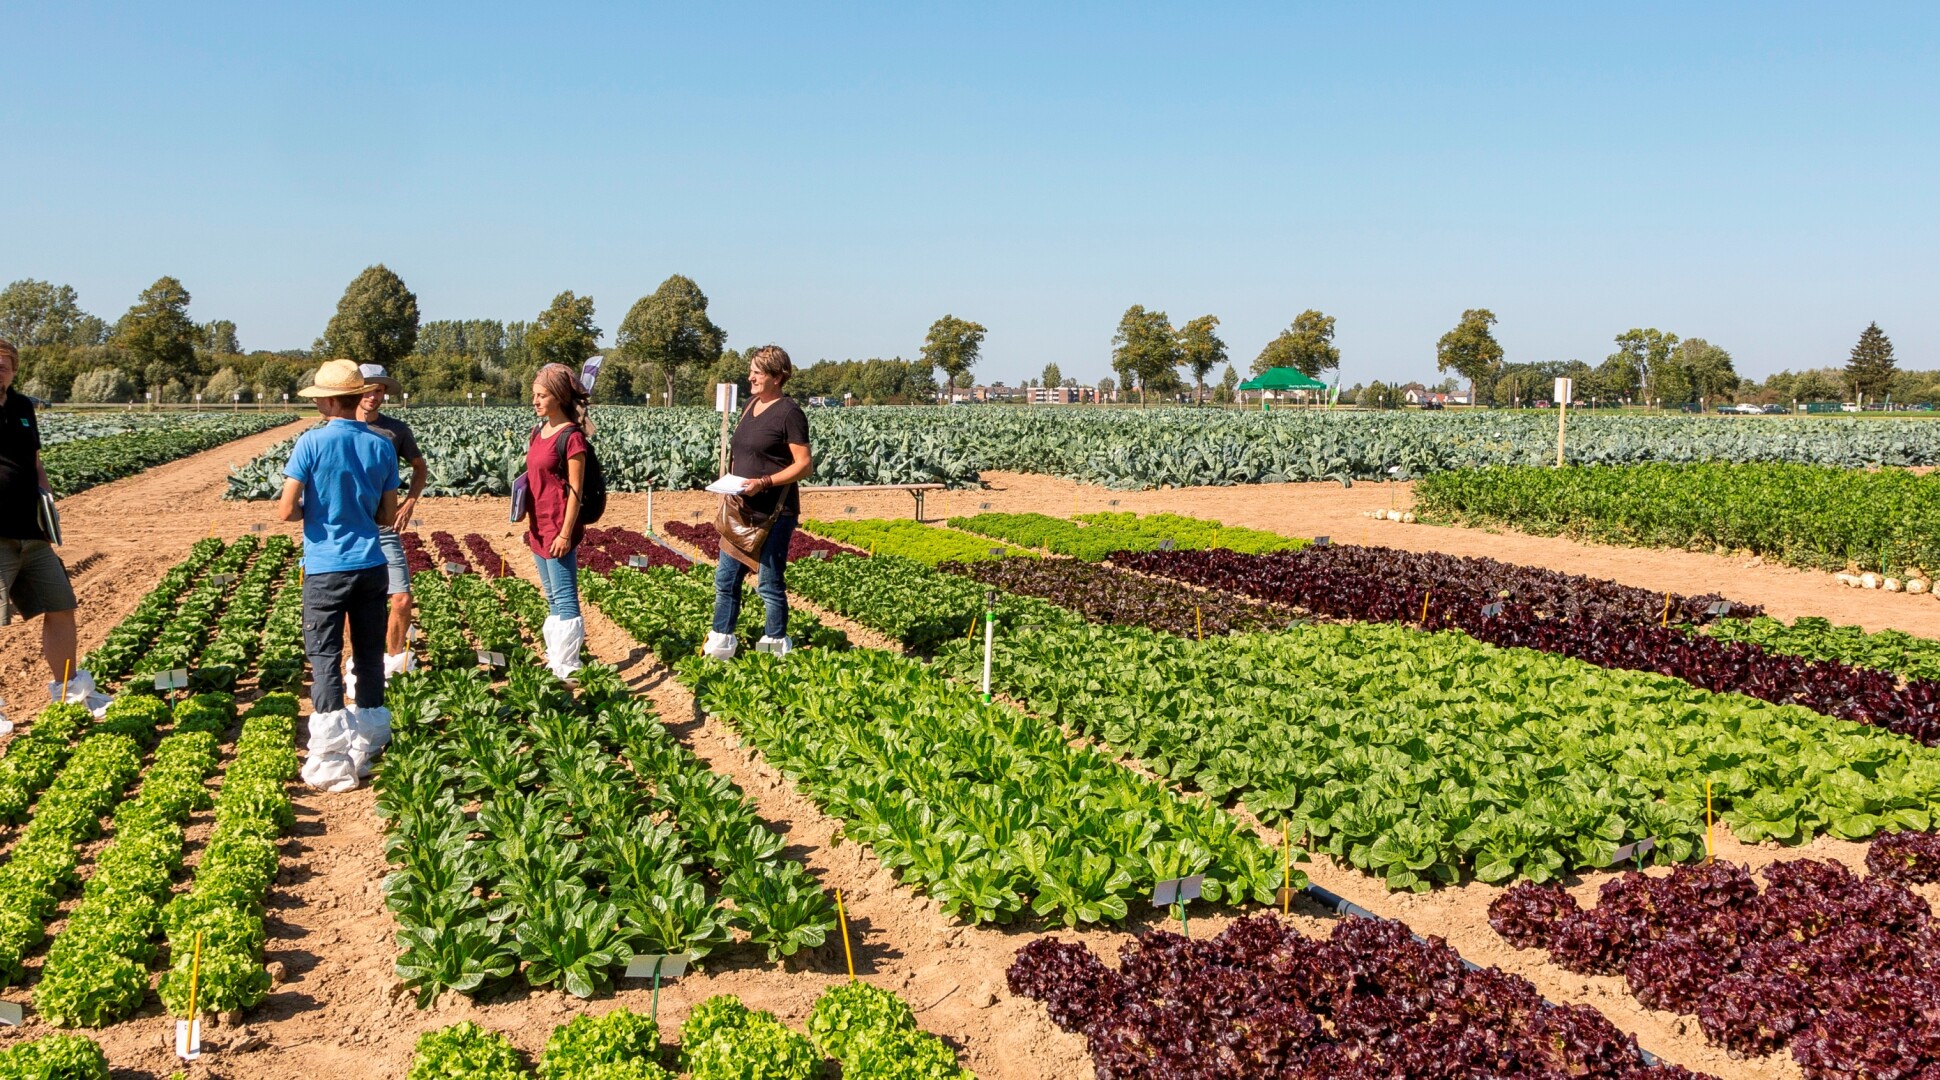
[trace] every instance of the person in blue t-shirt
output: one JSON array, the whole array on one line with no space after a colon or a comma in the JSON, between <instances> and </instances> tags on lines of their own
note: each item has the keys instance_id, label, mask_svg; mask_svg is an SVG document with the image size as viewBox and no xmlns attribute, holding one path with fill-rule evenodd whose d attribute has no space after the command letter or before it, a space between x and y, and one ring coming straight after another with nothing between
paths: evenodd
<instances>
[{"instance_id":1,"label":"person in blue t-shirt","mask_svg":"<svg viewBox=\"0 0 1940 1080\"><path fill-rule=\"evenodd\" d=\"M383 663L388 606L387 560L378 538L379 523L395 519L400 476L395 446L355 418L360 396L372 390L355 361L340 359L323 363L312 385L297 392L314 401L327 422L300 435L285 467L280 506L282 520L303 522L303 606L305 650L312 668L313 743L319 719L345 711L342 665L344 626L349 623L357 711L381 710L385 704Z\"/></svg>"}]
</instances>

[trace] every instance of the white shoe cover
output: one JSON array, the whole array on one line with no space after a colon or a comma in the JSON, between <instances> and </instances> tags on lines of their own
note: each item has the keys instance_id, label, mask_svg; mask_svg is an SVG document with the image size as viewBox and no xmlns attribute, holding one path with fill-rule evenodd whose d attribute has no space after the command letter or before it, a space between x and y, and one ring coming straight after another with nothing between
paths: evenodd
<instances>
[{"instance_id":1,"label":"white shoe cover","mask_svg":"<svg viewBox=\"0 0 1940 1080\"><path fill-rule=\"evenodd\" d=\"M386 679L393 675L415 669L415 654L408 650L401 653L393 654L385 653L383 669Z\"/></svg>"},{"instance_id":2,"label":"white shoe cover","mask_svg":"<svg viewBox=\"0 0 1940 1080\"><path fill-rule=\"evenodd\" d=\"M733 660L737 651L737 643L735 635L710 631L702 647L702 654L712 659L721 660Z\"/></svg>"},{"instance_id":3,"label":"white shoe cover","mask_svg":"<svg viewBox=\"0 0 1940 1080\"><path fill-rule=\"evenodd\" d=\"M332 712L312 714L309 722L310 734L307 757L301 771L302 780L311 787L331 792L341 792L355 789L359 780L358 763L353 760L352 744L356 729L352 710L347 708Z\"/></svg>"},{"instance_id":4,"label":"white shoe cover","mask_svg":"<svg viewBox=\"0 0 1940 1080\"><path fill-rule=\"evenodd\" d=\"M386 707L365 708L353 706L349 710L351 728L348 755L358 778L368 777L373 760L391 741L391 713Z\"/></svg>"},{"instance_id":5,"label":"white shoe cover","mask_svg":"<svg viewBox=\"0 0 1940 1080\"><path fill-rule=\"evenodd\" d=\"M97 718L102 717L111 699L100 693L92 676L86 669L79 669L65 682L66 696L62 697L63 683L59 681L49 681L48 688L50 702L82 703Z\"/></svg>"},{"instance_id":6,"label":"white shoe cover","mask_svg":"<svg viewBox=\"0 0 1940 1080\"><path fill-rule=\"evenodd\" d=\"M554 675L563 680L570 679L580 668L580 653L585 639L584 618L563 619L548 615L542 628L548 666Z\"/></svg>"},{"instance_id":7,"label":"white shoe cover","mask_svg":"<svg viewBox=\"0 0 1940 1080\"><path fill-rule=\"evenodd\" d=\"M756 651L768 653L778 656L783 656L793 650L792 639L786 636L775 638L764 635L756 644Z\"/></svg>"}]
</instances>

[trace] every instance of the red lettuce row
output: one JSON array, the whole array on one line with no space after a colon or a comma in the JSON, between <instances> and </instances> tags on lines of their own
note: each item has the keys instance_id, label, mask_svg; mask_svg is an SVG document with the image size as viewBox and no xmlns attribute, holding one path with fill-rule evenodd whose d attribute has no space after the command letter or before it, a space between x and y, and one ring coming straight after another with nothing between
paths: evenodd
<instances>
[{"instance_id":1,"label":"red lettuce row","mask_svg":"<svg viewBox=\"0 0 1940 1080\"><path fill-rule=\"evenodd\" d=\"M422 540L415 531L407 531L400 534L400 539L405 552L408 572L414 575L420 572L435 569L435 564L429 552L425 550Z\"/></svg>"},{"instance_id":2,"label":"red lettuce row","mask_svg":"<svg viewBox=\"0 0 1940 1080\"><path fill-rule=\"evenodd\" d=\"M430 536L439 564L448 563L469 567L469 559L455 538L447 531L433 531Z\"/></svg>"},{"instance_id":3,"label":"red lettuce row","mask_svg":"<svg viewBox=\"0 0 1940 1080\"><path fill-rule=\"evenodd\" d=\"M645 558L647 566L665 566L684 571L692 562L678 553L636 531L620 527L588 527L579 551L580 568L596 573L605 573L618 566L628 566L636 555Z\"/></svg>"},{"instance_id":4,"label":"red lettuce row","mask_svg":"<svg viewBox=\"0 0 1940 1080\"><path fill-rule=\"evenodd\" d=\"M1869 872L1879 877L1904 883L1919 884L1940 881L1940 836L1932 832L1903 832L1882 837L1874 841L1869 850L1866 863Z\"/></svg>"},{"instance_id":5,"label":"red lettuce row","mask_svg":"<svg viewBox=\"0 0 1940 1080\"><path fill-rule=\"evenodd\" d=\"M939 570L967 577L1010 594L1038 597L1079 614L1091 622L1110 625L1138 625L1188 638L1284 629L1297 618L1293 610L1276 605L1251 602L1226 591L1192 589L1112 567L1066 558L1009 558L991 561L940 564Z\"/></svg>"},{"instance_id":6,"label":"red lettuce row","mask_svg":"<svg viewBox=\"0 0 1940 1080\"><path fill-rule=\"evenodd\" d=\"M514 576L506 557L501 555L483 535L475 532L466 534L463 538L463 543L470 556L471 564L485 576L494 578Z\"/></svg>"},{"instance_id":7,"label":"red lettuce row","mask_svg":"<svg viewBox=\"0 0 1940 1080\"><path fill-rule=\"evenodd\" d=\"M672 536L699 549L707 559L714 560L719 558L719 535L712 523L693 523L673 521L666 524L666 531ZM792 561L814 556L818 552L826 553L821 557L831 557L837 554L867 554L859 550L797 529L791 538L788 559Z\"/></svg>"},{"instance_id":8,"label":"red lettuce row","mask_svg":"<svg viewBox=\"0 0 1940 1080\"><path fill-rule=\"evenodd\" d=\"M1731 616L1757 609L1708 596L1669 596L1654 594L1613 583L1481 559L1348 546L1323 546L1285 553L1245 555L1222 551L1121 552L1112 561L1137 571L1223 589L1345 620L1421 624L1430 629L1455 628L1490 644L1556 653L1608 668L1651 671L1715 692L1736 692L1778 704L1796 704L1836 718L1879 726L1927 745L1940 745L1940 682L1903 682L1891 673L1769 652L1749 642L1727 642L1688 632L1681 623L1702 621L1721 602Z\"/></svg>"},{"instance_id":9,"label":"red lettuce row","mask_svg":"<svg viewBox=\"0 0 1940 1080\"><path fill-rule=\"evenodd\" d=\"M1120 968L1113 971L1083 946L1045 937L1022 948L1007 975L1012 993L1042 1001L1054 1024L1085 1036L1099 1078L1209 1080L1273 1077L1291 1080L1373 1080L1507 1076L1681 1080L1700 1076L1678 1066L1645 1066L1637 1044L1592 1007L1547 1004L1529 981L1492 969L1471 969L1440 939L1418 940L1401 923L1348 916L1336 924L1329 940L1305 937L1271 914L1236 921L1214 939L1190 940L1163 930L1150 930L1122 948Z\"/></svg>"},{"instance_id":10,"label":"red lettuce row","mask_svg":"<svg viewBox=\"0 0 1940 1080\"><path fill-rule=\"evenodd\" d=\"M1647 1007L1695 1015L1706 1040L1741 1055L1765 1055L1787 1046L1809 1080L1845 1080L1940 1077L1940 942L1926 901L1900 884L1877 877L1858 878L1836 861L1797 860L1767 866L1762 891L1745 868L1729 862L1677 867L1666 877L1629 872L1602 885L1596 906L1585 910L1557 885L1518 884L1490 905L1490 925L1513 945L1548 949L1551 960L1570 971L1624 976L1633 995Z\"/></svg>"}]
</instances>

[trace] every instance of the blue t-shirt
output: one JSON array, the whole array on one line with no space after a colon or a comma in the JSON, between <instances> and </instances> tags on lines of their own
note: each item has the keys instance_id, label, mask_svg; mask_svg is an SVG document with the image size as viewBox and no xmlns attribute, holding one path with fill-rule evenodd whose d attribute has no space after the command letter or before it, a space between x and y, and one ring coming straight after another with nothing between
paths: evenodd
<instances>
[{"instance_id":1,"label":"blue t-shirt","mask_svg":"<svg viewBox=\"0 0 1940 1080\"><path fill-rule=\"evenodd\" d=\"M372 431L366 424L354 420L334 419L299 436L283 474L304 484L303 505L304 537L304 571L311 574L352 571L384 565L387 560L379 545L376 513L382 495L401 486L395 445Z\"/></svg>"}]
</instances>

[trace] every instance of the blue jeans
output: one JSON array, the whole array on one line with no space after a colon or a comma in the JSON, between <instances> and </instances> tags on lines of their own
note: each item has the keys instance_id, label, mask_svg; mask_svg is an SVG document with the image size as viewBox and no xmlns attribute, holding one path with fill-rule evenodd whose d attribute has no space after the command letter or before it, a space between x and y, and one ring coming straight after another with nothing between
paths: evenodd
<instances>
[{"instance_id":1,"label":"blue jeans","mask_svg":"<svg viewBox=\"0 0 1940 1080\"><path fill-rule=\"evenodd\" d=\"M798 518L790 516L777 519L762 550L759 561L760 572L756 590L764 603L765 613L764 635L771 638L781 638L787 635L789 613L787 603L784 574L790 542L798 523ZM734 632L742 607L742 583L749 569L724 551L719 557L715 579L716 595L712 628L716 633L729 634Z\"/></svg>"},{"instance_id":2,"label":"blue jeans","mask_svg":"<svg viewBox=\"0 0 1940 1080\"><path fill-rule=\"evenodd\" d=\"M581 617L577 585L577 552L575 548L556 560L535 554L535 563L551 616L562 619L576 619Z\"/></svg>"}]
</instances>

